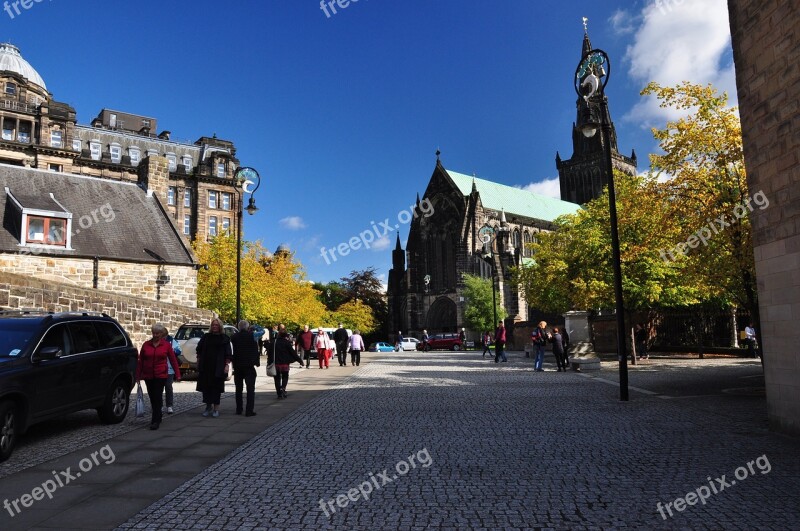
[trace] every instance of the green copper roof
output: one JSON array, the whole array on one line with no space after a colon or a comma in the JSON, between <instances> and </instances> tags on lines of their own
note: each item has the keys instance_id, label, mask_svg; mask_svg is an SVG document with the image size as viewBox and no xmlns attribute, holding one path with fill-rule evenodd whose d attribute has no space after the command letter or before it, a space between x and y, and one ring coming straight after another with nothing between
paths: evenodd
<instances>
[{"instance_id":1,"label":"green copper roof","mask_svg":"<svg viewBox=\"0 0 800 531\"><path fill-rule=\"evenodd\" d=\"M503 208L507 214L513 214L548 221L552 221L561 215L574 213L581 207L576 204L545 196L532 192L455 172L451 170L445 170L462 193L466 196L472 193L472 183L474 182L479 193L484 208L500 211Z\"/></svg>"}]
</instances>

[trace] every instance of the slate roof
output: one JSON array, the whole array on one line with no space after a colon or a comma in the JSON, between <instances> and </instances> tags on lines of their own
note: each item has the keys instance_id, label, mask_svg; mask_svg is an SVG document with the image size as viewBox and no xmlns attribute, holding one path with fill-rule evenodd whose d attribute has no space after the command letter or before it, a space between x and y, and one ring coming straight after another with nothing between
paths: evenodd
<instances>
[{"instance_id":1,"label":"slate roof","mask_svg":"<svg viewBox=\"0 0 800 531\"><path fill-rule=\"evenodd\" d=\"M72 250L53 248L39 253L44 256L89 257L146 263L163 263L175 265L192 265L194 261L190 250L154 197L149 197L145 191L133 183L11 166L0 163L0 212L4 224L0 232L0 252L20 252L19 231L20 218L5 190L6 186L18 201L26 208L42 208L56 212L66 211L72 214ZM52 192L55 202L49 197Z\"/></svg>"},{"instance_id":2,"label":"slate roof","mask_svg":"<svg viewBox=\"0 0 800 531\"><path fill-rule=\"evenodd\" d=\"M581 209L579 205L569 202L549 197L533 192L462 174L451 170L445 170L451 179L465 196L472 194L472 185L474 181L482 203L485 208L499 211L504 209L507 214L513 214L551 222L561 215L574 213Z\"/></svg>"}]
</instances>

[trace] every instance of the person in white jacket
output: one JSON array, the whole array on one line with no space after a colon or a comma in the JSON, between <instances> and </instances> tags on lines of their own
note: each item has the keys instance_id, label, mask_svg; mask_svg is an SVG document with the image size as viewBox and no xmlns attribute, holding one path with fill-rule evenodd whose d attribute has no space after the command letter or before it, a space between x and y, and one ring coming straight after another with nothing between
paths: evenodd
<instances>
[{"instance_id":1,"label":"person in white jacket","mask_svg":"<svg viewBox=\"0 0 800 531\"><path fill-rule=\"evenodd\" d=\"M360 331L357 329L353 331L353 334L350 338L349 343L351 354L351 364L356 366L360 365L360 355L364 348L364 344L362 336L360 335Z\"/></svg>"},{"instance_id":2,"label":"person in white jacket","mask_svg":"<svg viewBox=\"0 0 800 531\"><path fill-rule=\"evenodd\" d=\"M329 361L334 347L332 341L324 330L319 329L315 339L315 347L320 369L324 368L329 369Z\"/></svg>"}]
</instances>

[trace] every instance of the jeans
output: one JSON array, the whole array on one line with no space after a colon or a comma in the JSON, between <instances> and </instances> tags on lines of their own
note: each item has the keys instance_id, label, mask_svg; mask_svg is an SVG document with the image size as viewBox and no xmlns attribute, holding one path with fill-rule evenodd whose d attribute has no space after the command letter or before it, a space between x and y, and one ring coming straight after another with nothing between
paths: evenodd
<instances>
[{"instance_id":1,"label":"jeans","mask_svg":"<svg viewBox=\"0 0 800 531\"><path fill-rule=\"evenodd\" d=\"M285 372L279 372L273 377L274 379L275 386L278 397L280 397L285 390L288 384L289 376L289 372L287 371Z\"/></svg>"},{"instance_id":2,"label":"jeans","mask_svg":"<svg viewBox=\"0 0 800 531\"><path fill-rule=\"evenodd\" d=\"M538 344L534 345L535 351L535 356L534 369L538 371L542 369L544 358L544 352L545 348L544 345Z\"/></svg>"},{"instance_id":3,"label":"jeans","mask_svg":"<svg viewBox=\"0 0 800 531\"><path fill-rule=\"evenodd\" d=\"M165 381L165 403L166 407L171 407L174 405L173 392L173 384L175 375L170 373Z\"/></svg>"},{"instance_id":4,"label":"jeans","mask_svg":"<svg viewBox=\"0 0 800 531\"><path fill-rule=\"evenodd\" d=\"M351 353L351 362L355 364L356 366L360 365L360 357L361 351L359 350L352 350Z\"/></svg>"},{"instance_id":5,"label":"jeans","mask_svg":"<svg viewBox=\"0 0 800 531\"><path fill-rule=\"evenodd\" d=\"M495 362L498 362L501 358L503 362L507 362L507 358L504 349L505 343L499 341L495 343Z\"/></svg>"},{"instance_id":6,"label":"jeans","mask_svg":"<svg viewBox=\"0 0 800 531\"><path fill-rule=\"evenodd\" d=\"M157 425L161 423L162 417L162 395L166 381L166 379L145 379L144 381L151 404L152 414L151 423Z\"/></svg>"},{"instance_id":7,"label":"jeans","mask_svg":"<svg viewBox=\"0 0 800 531\"><path fill-rule=\"evenodd\" d=\"M304 350L303 360L305 363L307 368L310 366L311 350Z\"/></svg>"},{"instance_id":8,"label":"jeans","mask_svg":"<svg viewBox=\"0 0 800 531\"><path fill-rule=\"evenodd\" d=\"M254 402L255 394L254 390L256 378L256 369L252 366L234 369L235 398L236 402L236 409L237 413L242 412L243 400L243 384L246 384L247 395L246 398L246 412L251 413L254 409Z\"/></svg>"},{"instance_id":9,"label":"jeans","mask_svg":"<svg viewBox=\"0 0 800 531\"><path fill-rule=\"evenodd\" d=\"M346 366L347 362L347 343L337 343L337 358L339 362L340 366Z\"/></svg>"}]
</instances>

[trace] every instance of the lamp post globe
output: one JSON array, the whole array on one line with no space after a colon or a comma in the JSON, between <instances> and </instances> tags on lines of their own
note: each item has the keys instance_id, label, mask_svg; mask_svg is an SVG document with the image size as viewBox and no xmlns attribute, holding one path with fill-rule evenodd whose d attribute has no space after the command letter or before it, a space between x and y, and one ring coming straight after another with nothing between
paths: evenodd
<instances>
[{"instance_id":1,"label":"lamp post globe","mask_svg":"<svg viewBox=\"0 0 800 531\"><path fill-rule=\"evenodd\" d=\"M250 167L241 167L236 170L234 174L234 180L238 196L237 224L236 289L236 325L241 321L241 265L242 243L242 225L243 211L246 210L249 215L253 215L258 209L256 205L254 196L256 191L260 185L260 176L256 170ZM250 194L249 200L246 209L244 208L243 199L244 194Z\"/></svg>"}]
</instances>

